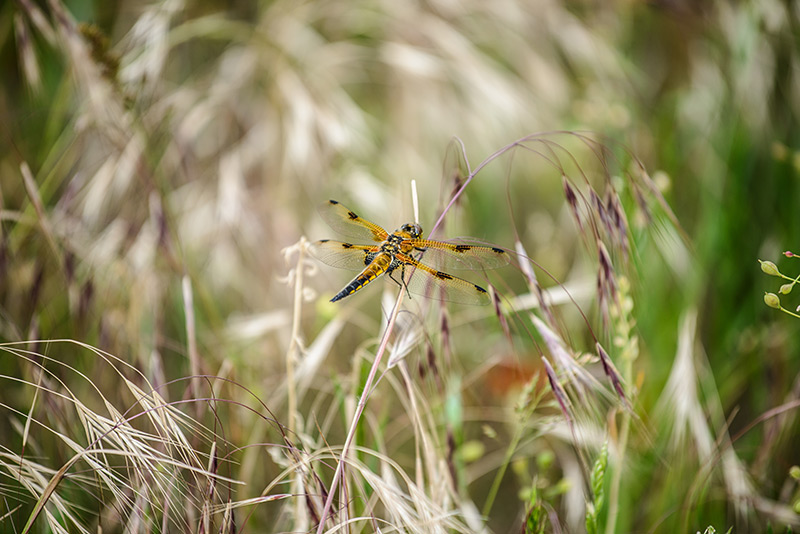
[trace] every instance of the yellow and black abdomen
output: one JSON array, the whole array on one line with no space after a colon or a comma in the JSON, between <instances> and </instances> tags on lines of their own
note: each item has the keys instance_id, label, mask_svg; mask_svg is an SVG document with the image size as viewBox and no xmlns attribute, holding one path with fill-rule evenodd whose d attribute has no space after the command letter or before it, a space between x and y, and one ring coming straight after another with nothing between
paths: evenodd
<instances>
[{"instance_id":1,"label":"yellow and black abdomen","mask_svg":"<svg viewBox=\"0 0 800 534\"><path fill-rule=\"evenodd\" d=\"M366 268L336 295L330 301L335 302L344 298L356 292L389 270L393 260L392 255L382 252L377 254L373 260L368 264Z\"/></svg>"}]
</instances>

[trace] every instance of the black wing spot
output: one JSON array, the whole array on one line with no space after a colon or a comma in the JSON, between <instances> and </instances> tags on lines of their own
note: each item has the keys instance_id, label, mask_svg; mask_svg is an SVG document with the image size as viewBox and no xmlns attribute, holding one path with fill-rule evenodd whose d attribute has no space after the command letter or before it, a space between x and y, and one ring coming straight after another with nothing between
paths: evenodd
<instances>
[{"instance_id":1,"label":"black wing spot","mask_svg":"<svg viewBox=\"0 0 800 534\"><path fill-rule=\"evenodd\" d=\"M462 253L470 250L473 248L472 246L460 244L455 246L455 251L458 252Z\"/></svg>"},{"instance_id":2,"label":"black wing spot","mask_svg":"<svg viewBox=\"0 0 800 534\"><path fill-rule=\"evenodd\" d=\"M342 248L346 249L350 249L354 247L354 245L349 243L341 243Z\"/></svg>"},{"instance_id":3,"label":"black wing spot","mask_svg":"<svg viewBox=\"0 0 800 534\"><path fill-rule=\"evenodd\" d=\"M441 271L437 271L435 275L438 278L444 280L449 280L453 279L453 276Z\"/></svg>"},{"instance_id":4,"label":"black wing spot","mask_svg":"<svg viewBox=\"0 0 800 534\"><path fill-rule=\"evenodd\" d=\"M322 239L324 240L320 240L317 242L322 243L326 243L330 241L327 239Z\"/></svg>"},{"instance_id":5,"label":"black wing spot","mask_svg":"<svg viewBox=\"0 0 800 534\"><path fill-rule=\"evenodd\" d=\"M502 254L506 252L502 249L494 247L492 247L492 250L497 253L500 254Z\"/></svg>"},{"instance_id":6,"label":"black wing spot","mask_svg":"<svg viewBox=\"0 0 800 534\"><path fill-rule=\"evenodd\" d=\"M488 292L485 289L477 285L474 285L475 289L482 293L486 294Z\"/></svg>"},{"instance_id":7,"label":"black wing spot","mask_svg":"<svg viewBox=\"0 0 800 534\"><path fill-rule=\"evenodd\" d=\"M333 205L338 205L339 203L338 201L334 200L329 200L329 203Z\"/></svg>"},{"instance_id":8,"label":"black wing spot","mask_svg":"<svg viewBox=\"0 0 800 534\"><path fill-rule=\"evenodd\" d=\"M351 211L348 211L348 217L353 220L360 218L358 216L358 215Z\"/></svg>"}]
</instances>

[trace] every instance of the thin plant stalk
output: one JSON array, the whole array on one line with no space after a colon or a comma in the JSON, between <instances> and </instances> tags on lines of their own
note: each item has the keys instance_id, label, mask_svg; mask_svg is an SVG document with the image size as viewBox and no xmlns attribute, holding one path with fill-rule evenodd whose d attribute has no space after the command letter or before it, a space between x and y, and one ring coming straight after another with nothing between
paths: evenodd
<instances>
[{"instance_id":1,"label":"thin plant stalk","mask_svg":"<svg viewBox=\"0 0 800 534\"><path fill-rule=\"evenodd\" d=\"M356 429L372 388L372 384L377 373L381 361L384 354L400 308L405 292L401 289L394 307L390 316L373 363L362 390L349 431L342 449L342 453L332 480L317 530L317 534L322 534L327 517L330 510L337 485L342 474L346 456L356 434Z\"/></svg>"},{"instance_id":2,"label":"thin plant stalk","mask_svg":"<svg viewBox=\"0 0 800 534\"><path fill-rule=\"evenodd\" d=\"M185 324L187 340L187 348L189 356L191 373L193 377L198 377L202 374L200 358L197 345L196 330L196 325L191 280L188 275L184 275L182 279L182 292L185 314ZM188 382L192 398L198 397L195 380ZM196 416L199 418L202 410L202 402L195 405Z\"/></svg>"},{"instance_id":3,"label":"thin plant stalk","mask_svg":"<svg viewBox=\"0 0 800 534\"><path fill-rule=\"evenodd\" d=\"M286 355L287 389L288 405L288 427L291 434L294 434L296 425L295 417L297 401L296 397L295 370L295 362L298 356L300 348L300 344L299 340L302 305L303 282L306 242L305 237L301 237L298 249L297 266L295 270L294 299L293 305L292 326L289 349Z\"/></svg>"},{"instance_id":4,"label":"thin plant stalk","mask_svg":"<svg viewBox=\"0 0 800 534\"><path fill-rule=\"evenodd\" d=\"M616 532L616 521L619 510L619 500L622 472L622 463L624 459L629 435L630 423L630 413L626 410L622 410L622 416L620 435L615 456L615 467L613 471L609 496L609 504L606 528L606 533L609 534ZM626 364L626 368L622 373L629 384L629 369L633 366Z\"/></svg>"},{"instance_id":5,"label":"thin plant stalk","mask_svg":"<svg viewBox=\"0 0 800 534\"><path fill-rule=\"evenodd\" d=\"M539 376L537 373L528 383L519 398L517 407L515 410L517 418L516 430L506 450L503 460L493 481L481 513L484 517L488 517L490 513L499 490L506 471L521 440L526 427L525 423L532 415L538 405L544 390L540 393L530 396L531 386L537 382Z\"/></svg>"},{"instance_id":6,"label":"thin plant stalk","mask_svg":"<svg viewBox=\"0 0 800 534\"><path fill-rule=\"evenodd\" d=\"M298 357L300 349L299 332L301 319L303 284L303 280L306 245L305 237L301 237L298 249L297 266L295 270L294 301L293 306L292 327L289 350L286 355L287 388L288 406L288 426L290 434L294 435L296 428L296 417L297 405L295 375L295 362ZM302 474L299 469L292 481L294 494L299 494L302 487ZM302 500L296 499L296 505L297 509L295 517L300 518L303 505Z\"/></svg>"},{"instance_id":7,"label":"thin plant stalk","mask_svg":"<svg viewBox=\"0 0 800 534\"><path fill-rule=\"evenodd\" d=\"M634 324L629 315L632 311L632 301L628 299L629 287L626 279L620 279L620 292L617 297L617 305L619 316L617 320L617 331L622 339L620 357L622 361L622 374L624 383L633 384L633 362L638 354L638 345L631 335ZM610 534L616 531L616 523L619 510L619 502L622 473L622 464L624 460L629 436L631 417L631 410L622 410L619 439L614 454L615 459L609 494L607 523L605 533Z\"/></svg>"},{"instance_id":8,"label":"thin plant stalk","mask_svg":"<svg viewBox=\"0 0 800 534\"><path fill-rule=\"evenodd\" d=\"M498 493L507 468L511 461L513 455L521 439L524 425L519 425L512 439L507 448L502 462L494 479L481 512L482 516L488 517L491 511L495 499Z\"/></svg>"}]
</instances>

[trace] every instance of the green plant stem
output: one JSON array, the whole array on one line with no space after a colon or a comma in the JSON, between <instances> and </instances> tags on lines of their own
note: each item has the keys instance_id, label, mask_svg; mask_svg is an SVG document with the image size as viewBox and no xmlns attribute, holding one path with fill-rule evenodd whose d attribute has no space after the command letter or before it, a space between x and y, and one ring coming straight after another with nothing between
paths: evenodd
<instances>
[{"instance_id":1,"label":"green plant stem","mask_svg":"<svg viewBox=\"0 0 800 534\"><path fill-rule=\"evenodd\" d=\"M608 509L608 513L606 525L606 534L614 534L616 527L616 523L619 510L619 501L622 472L622 466L625 456L629 435L631 414L628 410L623 410L621 417L620 430L618 442L615 448L612 479L609 494ZM623 374L623 379L626 384L632 384L632 379L634 354L629 354L626 348L622 353L624 360ZM630 332L630 328L626 320L624 320L624 327L626 332Z\"/></svg>"},{"instance_id":2,"label":"green plant stem","mask_svg":"<svg viewBox=\"0 0 800 534\"><path fill-rule=\"evenodd\" d=\"M481 512L483 517L488 517L498 492L505 473L522 435L523 425L518 425L518 428L506 451L503 461L494 479L486 500Z\"/></svg>"},{"instance_id":3,"label":"green plant stem","mask_svg":"<svg viewBox=\"0 0 800 534\"><path fill-rule=\"evenodd\" d=\"M503 462L497 472L482 510L482 515L488 518L499 490L502 480L515 451L521 440L525 427L525 422L530 418L537 407L543 393L543 391L529 399L526 394L521 395L519 402L521 407L519 411L515 410L518 419L515 433L506 451Z\"/></svg>"},{"instance_id":4,"label":"green plant stem","mask_svg":"<svg viewBox=\"0 0 800 534\"><path fill-rule=\"evenodd\" d=\"M628 440L630 425L630 413L623 410L620 435L616 449L615 459L609 495L609 503L606 527L606 534L613 534L615 531L617 518L619 510L619 498L622 474L622 463L624 459Z\"/></svg>"},{"instance_id":5,"label":"green plant stem","mask_svg":"<svg viewBox=\"0 0 800 534\"><path fill-rule=\"evenodd\" d=\"M608 502L608 511L605 534L612 534L616 531L616 527L620 504L620 491L622 475L622 469L629 437L631 417L631 410L623 409L621 416L619 438L614 449L614 461L611 465L613 471ZM626 296L618 296L619 320L617 330L624 338L625 342L621 344L620 358L622 362L622 377L625 384L632 384L633 374L633 362L638 354L637 344L632 341L631 333L633 328L633 321L629 320L629 315L632 311L632 306L627 310ZM627 295L628 290L623 290L623 294ZM629 287L626 282L623 287ZM631 398L631 407L634 402Z\"/></svg>"},{"instance_id":6,"label":"green plant stem","mask_svg":"<svg viewBox=\"0 0 800 534\"><path fill-rule=\"evenodd\" d=\"M800 315L796 314L797 313L792 312L781 306L779 309L785 313L796 318L799 318L800 320Z\"/></svg>"}]
</instances>

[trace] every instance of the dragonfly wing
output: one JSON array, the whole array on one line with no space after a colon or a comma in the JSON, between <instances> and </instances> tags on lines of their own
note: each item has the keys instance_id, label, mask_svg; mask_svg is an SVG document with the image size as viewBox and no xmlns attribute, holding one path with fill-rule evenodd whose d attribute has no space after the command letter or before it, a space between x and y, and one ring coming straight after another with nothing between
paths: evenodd
<instances>
[{"instance_id":1,"label":"dragonfly wing","mask_svg":"<svg viewBox=\"0 0 800 534\"><path fill-rule=\"evenodd\" d=\"M468 281L430 267L402 254L398 254L397 259L402 265L394 270L393 274L400 272L405 286L410 292L439 300L465 304L481 305L490 304L490 298L488 292L481 287Z\"/></svg>"},{"instance_id":2,"label":"dragonfly wing","mask_svg":"<svg viewBox=\"0 0 800 534\"><path fill-rule=\"evenodd\" d=\"M321 216L330 227L343 235L365 241L383 242L388 236L387 231L381 227L360 217L351 210L335 200L328 200L319 206L318 210Z\"/></svg>"},{"instance_id":3,"label":"dragonfly wing","mask_svg":"<svg viewBox=\"0 0 800 534\"><path fill-rule=\"evenodd\" d=\"M333 267L356 270L364 269L369 262L368 260L378 251L378 247L374 246L359 245L331 240L322 240L309 244L309 252L317 259Z\"/></svg>"},{"instance_id":4,"label":"dragonfly wing","mask_svg":"<svg viewBox=\"0 0 800 534\"><path fill-rule=\"evenodd\" d=\"M421 239L413 240L414 247L419 253L418 259L428 264L447 269L466 269L471 270L494 269L508 264L510 260L509 254L500 248L465 244L454 242L447 242Z\"/></svg>"}]
</instances>

